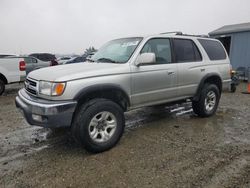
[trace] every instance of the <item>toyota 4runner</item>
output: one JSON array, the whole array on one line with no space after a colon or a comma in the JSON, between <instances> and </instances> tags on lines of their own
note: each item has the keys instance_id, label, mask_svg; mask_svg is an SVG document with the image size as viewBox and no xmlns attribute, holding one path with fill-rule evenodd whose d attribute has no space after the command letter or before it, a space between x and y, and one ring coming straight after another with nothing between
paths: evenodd
<instances>
[{"instance_id":1,"label":"toyota 4runner","mask_svg":"<svg viewBox=\"0 0 250 188\"><path fill-rule=\"evenodd\" d=\"M25 82L25 88L20 90L16 99L16 105L23 113L26 119L29 124L52 128L63 127L70 127L73 137L89 151L94 152L101 152L112 148L120 139L123 133L125 123L124 116L124 112L140 107L179 102L187 99L191 100L194 113L201 117L209 117L215 113L219 103L221 92L229 87L230 83L230 62L227 54L223 46L218 40L202 37L186 35L179 33L167 33L145 37L137 37L116 39L107 43L96 53L84 63L61 66L51 67L38 70L29 73Z\"/></svg>"}]
</instances>

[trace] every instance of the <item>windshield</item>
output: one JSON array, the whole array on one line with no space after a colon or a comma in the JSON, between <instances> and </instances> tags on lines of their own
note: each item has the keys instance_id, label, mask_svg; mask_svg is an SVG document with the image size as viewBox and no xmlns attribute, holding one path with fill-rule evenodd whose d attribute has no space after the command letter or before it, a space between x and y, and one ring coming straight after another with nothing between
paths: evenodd
<instances>
[{"instance_id":1,"label":"windshield","mask_svg":"<svg viewBox=\"0 0 250 188\"><path fill-rule=\"evenodd\" d=\"M107 43L102 47L92 56L90 60L97 62L117 63L124 63L128 61L131 56L142 39L142 38L137 37L135 38L126 38L113 40Z\"/></svg>"}]
</instances>

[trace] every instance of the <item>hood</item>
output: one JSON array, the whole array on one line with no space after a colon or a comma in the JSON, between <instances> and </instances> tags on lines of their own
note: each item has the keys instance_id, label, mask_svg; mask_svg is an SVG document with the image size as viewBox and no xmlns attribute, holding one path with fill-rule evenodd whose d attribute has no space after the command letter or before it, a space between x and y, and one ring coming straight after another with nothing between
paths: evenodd
<instances>
[{"instance_id":1,"label":"hood","mask_svg":"<svg viewBox=\"0 0 250 188\"><path fill-rule=\"evenodd\" d=\"M50 67L40 69L33 71L32 72L28 74L28 77L39 81L39 80L60 82L61 81L67 81L84 78L94 77L99 76L103 76L111 74L115 74L128 73L130 69L129 68L128 64L124 64L102 63L90 63L84 62L86 63L81 63L65 65L61 65Z\"/></svg>"}]
</instances>

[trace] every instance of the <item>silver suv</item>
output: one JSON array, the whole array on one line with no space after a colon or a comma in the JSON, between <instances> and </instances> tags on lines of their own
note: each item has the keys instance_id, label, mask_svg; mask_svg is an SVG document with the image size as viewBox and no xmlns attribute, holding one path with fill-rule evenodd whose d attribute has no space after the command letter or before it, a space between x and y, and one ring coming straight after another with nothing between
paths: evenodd
<instances>
[{"instance_id":1,"label":"silver suv","mask_svg":"<svg viewBox=\"0 0 250 188\"><path fill-rule=\"evenodd\" d=\"M94 55L83 64L75 64L45 68L31 72L27 77L25 84L25 88L20 90L16 99L16 106L22 110L25 117L29 124L52 128L61 127L70 127L74 138L85 147L88 151L95 152L101 152L112 148L119 140L123 133L125 123L124 116L124 112L140 107L157 105L183 101L188 99L192 100L194 113L201 117L208 117L215 113L219 103L221 92L229 87L230 83L230 61L222 45L218 40L194 36L190 36L177 33L162 34L145 37L137 37L116 39L107 43Z\"/></svg>"}]
</instances>

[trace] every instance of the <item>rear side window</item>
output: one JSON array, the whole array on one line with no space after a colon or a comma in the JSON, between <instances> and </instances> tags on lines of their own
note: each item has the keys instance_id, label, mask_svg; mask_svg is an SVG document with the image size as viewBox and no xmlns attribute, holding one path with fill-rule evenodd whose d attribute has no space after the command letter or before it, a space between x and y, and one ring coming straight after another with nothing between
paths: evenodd
<instances>
[{"instance_id":1,"label":"rear side window","mask_svg":"<svg viewBox=\"0 0 250 188\"><path fill-rule=\"evenodd\" d=\"M205 50L207 54L211 61L212 60L221 60L226 59L226 55L225 51L222 46L220 42L212 40L200 39L197 40L201 43L201 44Z\"/></svg>"},{"instance_id":2,"label":"rear side window","mask_svg":"<svg viewBox=\"0 0 250 188\"><path fill-rule=\"evenodd\" d=\"M27 64L37 63L37 60L35 58L29 57L25 57L24 60Z\"/></svg>"},{"instance_id":3,"label":"rear side window","mask_svg":"<svg viewBox=\"0 0 250 188\"><path fill-rule=\"evenodd\" d=\"M177 63L186 62L192 62L201 61L202 59L201 55L197 47L192 40L184 39L175 39L173 40L174 46L175 58Z\"/></svg>"}]
</instances>

